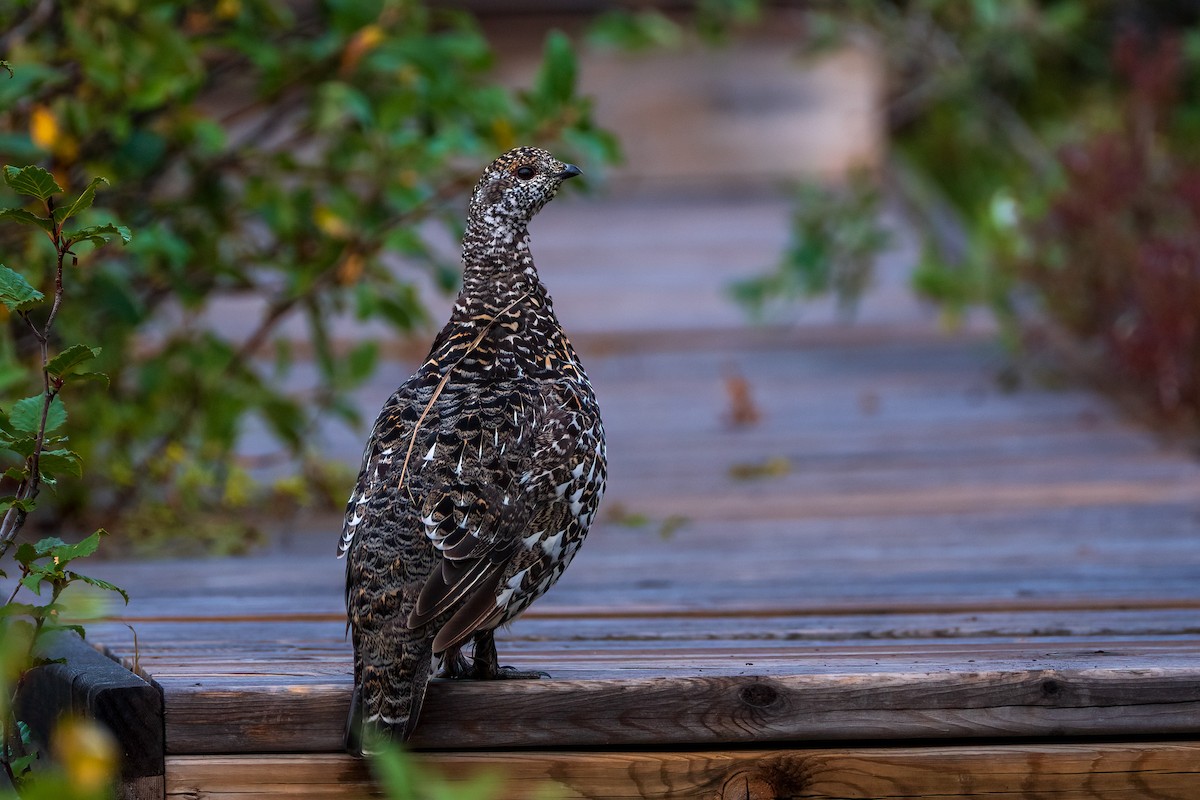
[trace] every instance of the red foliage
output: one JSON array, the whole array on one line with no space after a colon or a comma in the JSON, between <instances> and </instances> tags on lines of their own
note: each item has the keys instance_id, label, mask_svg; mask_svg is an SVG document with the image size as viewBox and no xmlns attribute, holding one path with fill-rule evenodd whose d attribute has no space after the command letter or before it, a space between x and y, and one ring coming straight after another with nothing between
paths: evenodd
<instances>
[{"instance_id":1,"label":"red foliage","mask_svg":"<svg viewBox=\"0 0 1200 800\"><path fill-rule=\"evenodd\" d=\"M1064 149L1059 156L1067 183L1033 233L1039 257L1023 265L1022 275L1039 288L1048 310L1060 323L1082 336L1104 342L1119 375L1134 379L1161 411L1171 416L1186 415L1200 422L1200 167L1175 157L1163 130L1178 96L1181 51L1178 38L1165 37L1151 44L1140 34L1129 33L1119 37L1114 54L1115 65L1129 84L1124 130L1095 136L1090 141Z\"/></svg>"}]
</instances>

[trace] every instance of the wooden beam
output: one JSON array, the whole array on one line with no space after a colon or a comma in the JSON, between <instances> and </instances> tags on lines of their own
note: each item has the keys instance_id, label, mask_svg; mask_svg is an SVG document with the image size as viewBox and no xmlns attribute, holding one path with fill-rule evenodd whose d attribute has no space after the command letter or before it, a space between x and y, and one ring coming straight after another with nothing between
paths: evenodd
<instances>
[{"instance_id":1,"label":"wooden beam","mask_svg":"<svg viewBox=\"0 0 1200 800\"><path fill-rule=\"evenodd\" d=\"M929 747L821 748L699 752L584 752L432 753L419 755L419 764L437 770L451 784L462 784L483 773L495 774L501 787L492 800L549 796L568 798L632 798L752 800L786 797L810 800L947 800L952 797L977 800L1194 800L1200 781L1200 742L1152 743L1129 744L1091 743ZM167 797L176 800L264 800L285 795L310 800L347 800L376 795L364 761L340 755L261 755L253 756L174 756L167 759Z\"/></svg>"},{"instance_id":2,"label":"wooden beam","mask_svg":"<svg viewBox=\"0 0 1200 800\"><path fill-rule=\"evenodd\" d=\"M121 747L120 796L123 800L162 800L164 789L164 735L162 691L86 643L74 632L59 632L46 637L35 655L55 661L31 670L22 684L17 699L17 716L29 725L36 739L44 745L57 722L64 716L83 716L99 722L112 732Z\"/></svg>"},{"instance_id":3,"label":"wooden beam","mask_svg":"<svg viewBox=\"0 0 1200 800\"><path fill-rule=\"evenodd\" d=\"M918 739L1110 735L1178 735L1200 730L1200 666L1192 657L1170 656L1151 669L1145 655L1133 658L1140 667L1105 666L1106 655L1075 652L1022 656L1046 662L1032 666L963 663L963 653L955 669L906 666L904 653L892 654L885 667L768 675L754 673L692 677L639 677L634 670L620 680L458 681L432 683L413 743L417 748L449 748L713 745L779 741ZM324 679L288 684L268 679L237 682L225 677L212 687L199 677L166 683L168 753L175 754L230 752L334 752L340 749L350 690L349 682L331 683Z\"/></svg>"}]
</instances>

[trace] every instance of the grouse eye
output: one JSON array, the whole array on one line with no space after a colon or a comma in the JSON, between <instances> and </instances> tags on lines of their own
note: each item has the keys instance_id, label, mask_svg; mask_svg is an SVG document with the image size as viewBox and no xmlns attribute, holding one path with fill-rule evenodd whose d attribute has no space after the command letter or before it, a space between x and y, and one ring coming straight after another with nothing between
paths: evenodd
<instances>
[{"instance_id":1,"label":"grouse eye","mask_svg":"<svg viewBox=\"0 0 1200 800\"><path fill-rule=\"evenodd\" d=\"M528 180L534 177L537 171L531 166L527 165L522 166L518 167L515 173L518 178L522 180Z\"/></svg>"}]
</instances>

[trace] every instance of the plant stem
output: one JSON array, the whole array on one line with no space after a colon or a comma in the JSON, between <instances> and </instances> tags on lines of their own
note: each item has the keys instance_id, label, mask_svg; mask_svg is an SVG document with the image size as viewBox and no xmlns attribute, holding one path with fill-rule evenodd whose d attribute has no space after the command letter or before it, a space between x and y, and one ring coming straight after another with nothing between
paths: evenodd
<instances>
[{"instance_id":1,"label":"plant stem","mask_svg":"<svg viewBox=\"0 0 1200 800\"><path fill-rule=\"evenodd\" d=\"M43 403L34 447L26 462L26 474L16 492L17 501L27 501L35 499L40 490L40 457L45 441L49 410L59 389L53 384L47 368L49 361L49 340L52 327L62 303L64 292L63 275L65 258L70 253L71 241L64 238L60 223L55 225L51 236L56 250L56 263L53 301L46 321L39 327L25 314L24 319L38 341L41 359L43 387ZM0 524L0 557L5 554L26 521L28 511L18 504L7 509ZM53 197L46 201L48 216L53 219Z\"/></svg>"}]
</instances>

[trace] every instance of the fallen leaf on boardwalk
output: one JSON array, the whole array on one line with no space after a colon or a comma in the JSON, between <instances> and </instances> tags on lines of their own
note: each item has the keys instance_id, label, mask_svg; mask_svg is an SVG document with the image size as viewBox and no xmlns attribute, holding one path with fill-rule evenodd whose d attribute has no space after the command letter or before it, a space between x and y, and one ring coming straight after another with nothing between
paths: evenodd
<instances>
[{"instance_id":1,"label":"fallen leaf on boardwalk","mask_svg":"<svg viewBox=\"0 0 1200 800\"><path fill-rule=\"evenodd\" d=\"M749 480L773 477L778 477L788 474L791 470L791 462L786 458L779 455L758 463L740 463L732 465L728 471L730 477L739 480Z\"/></svg>"},{"instance_id":2,"label":"fallen leaf on boardwalk","mask_svg":"<svg viewBox=\"0 0 1200 800\"><path fill-rule=\"evenodd\" d=\"M627 527L642 527L650 523L650 519L646 514L632 511L618 501L606 505L605 519L610 523Z\"/></svg>"},{"instance_id":3,"label":"fallen leaf on boardwalk","mask_svg":"<svg viewBox=\"0 0 1200 800\"><path fill-rule=\"evenodd\" d=\"M658 522L658 535L665 540L670 538L680 529L692 521L689 517L677 514L672 514L661 520L656 520L646 513L631 511L621 503L614 503L607 506L606 519L610 523L632 528L642 528Z\"/></svg>"},{"instance_id":4,"label":"fallen leaf on boardwalk","mask_svg":"<svg viewBox=\"0 0 1200 800\"><path fill-rule=\"evenodd\" d=\"M677 531L691 522L690 518L683 515L673 514L664 519L659 528L659 536L665 540L672 538Z\"/></svg>"},{"instance_id":5,"label":"fallen leaf on boardwalk","mask_svg":"<svg viewBox=\"0 0 1200 800\"><path fill-rule=\"evenodd\" d=\"M761 419L761 412L754 401L749 383L746 379L735 367L727 366L724 375L724 383L729 400L729 406L723 417L726 424L733 426L746 426L758 423Z\"/></svg>"}]
</instances>

